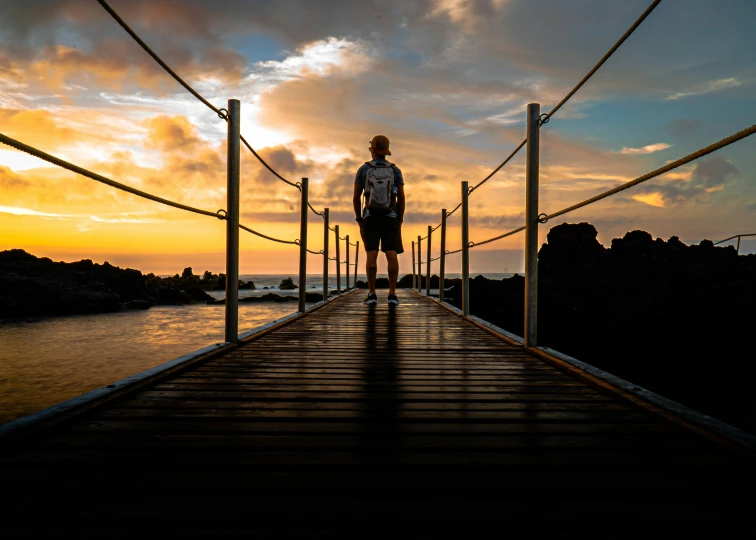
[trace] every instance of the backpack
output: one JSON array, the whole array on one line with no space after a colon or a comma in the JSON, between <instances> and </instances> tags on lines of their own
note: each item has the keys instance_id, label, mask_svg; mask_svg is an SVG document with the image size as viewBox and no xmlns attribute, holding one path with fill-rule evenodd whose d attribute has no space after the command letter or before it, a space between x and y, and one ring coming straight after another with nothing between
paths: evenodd
<instances>
[{"instance_id":1,"label":"backpack","mask_svg":"<svg viewBox=\"0 0 756 540\"><path fill-rule=\"evenodd\" d=\"M385 165L377 165L370 162L365 162L368 166L364 190L365 188L366 207L374 214L387 214L392 208L392 199L394 183L394 174L393 165L387 161Z\"/></svg>"}]
</instances>

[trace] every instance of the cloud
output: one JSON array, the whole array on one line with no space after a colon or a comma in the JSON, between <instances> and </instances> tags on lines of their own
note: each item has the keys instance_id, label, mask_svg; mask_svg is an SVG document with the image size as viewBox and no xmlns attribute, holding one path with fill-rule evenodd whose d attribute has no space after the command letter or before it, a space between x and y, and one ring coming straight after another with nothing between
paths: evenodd
<instances>
[{"instance_id":1,"label":"cloud","mask_svg":"<svg viewBox=\"0 0 756 540\"><path fill-rule=\"evenodd\" d=\"M8 191L30 187L31 183L21 177L6 167L0 166L0 187Z\"/></svg>"},{"instance_id":2,"label":"cloud","mask_svg":"<svg viewBox=\"0 0 756 540\"><path fill-rule=\"evenodd\" d=\"M697 131L701 128L702 124L699 120L680 119L676 119L664 129L676 137L683 138Z\"/></svg>"},{"instance_id":3,"label":"cloud","mask_svg":"<svg viewBox=\"0 0 756 540\"><path fill-rule=\"evenodd\" d=\"M372 62L369 50L365 43L354 41L344 38L328 37L327 39L315 41L300 47L297 51L280 61L275 60L261 61L256 64L253 77L276 81L281 81L309 75L322 76L334 75L339 76L351 76L370 69Z\"/></svg>"},{"instance_id":4,"label":"cloud","mask_svg":"<svg viewBox=\"0 0 756 540\"><path fill-rule=\"evenodd\" d=\"M739 171L732 163L718 156L700 159L696 164L690 175L670 176L666 174L663 181L653 181L639 186L638 191L632 198L637 201L653 206L664 207L678 205L693 200L703 204L711 201L711 195L725 189L729 183L737 177Z\"/></svg>"},{"instance_id":5,"label":"cloud","mask_svg":"<svg viewBox=\"0 0 756 540\"><path fill-rule=\"evenodd\" d=\"M148 129L148 133L145 142L146 147L164 151L191 151L195 149L199 142L195 127L183 116L175 116L171 117L162 115L145 120L144 124Z\"/></svg>"},{"instance_id":6,"label":"cloud","mask_svg":"<svg viewBox=\"0 0 756 540\"><path fill-rule=\"evenodd\" d=\"M632 199L641 202L650 206L663 208L666 206L663 194L655 191L650 193L632 195Z\"/></svg>"},{"instance_id":7,"label":"cloud","mask_svg":"<svg viewBox=\"0 0 756 540\"><path fill-rule=\"evenodd\" d=\"M689 90L674 93L664 98L667 100L676 100L691 96L704 95L740 86L743 82L734 77L708 81L704 83L692 86Z\"/></svg>"},{"instance_id":8,"label":"cloud","mask_svg":"<svg viewBox=\"0 0 756 540\"><path fill-rule=\"evenodd\" d=\"M20 207L0 206L0 213L9 214L19 216L30 216L55 219L85 221L90 221L98 223L120 223L141 224L162 223L164 220L145 218L121 217L102 217L94 215L66 214L44 212Z\"/></svg>"},{"instance_id":9,"label":"cloud","mask_svg":"<svg viewBox=\"0 0 756 540\"><path fill-rule=\"evenodd\" d=\"M650 154L668 149L672 145L665 143L653 143L655 144L648 145L641 147L637 148L627 147L623 147L620 152L621 154L632 155L641 155Z\"/></svg>"},{"instance_id":10,"label":"cloud","mask_svg":"<svg viewBox=\"0 0 756 540\"><path fill-rule=\"evenodd\" d=\"M111 134L98 131L93 132L83 129L68 120L69 119L46 110L23 110L0 108L0 123L5 134L33 146L38 146L43 150L50 150L62 147L71 147L81 143L104 143L114 140Z\"/></svg>"}]
</instances>

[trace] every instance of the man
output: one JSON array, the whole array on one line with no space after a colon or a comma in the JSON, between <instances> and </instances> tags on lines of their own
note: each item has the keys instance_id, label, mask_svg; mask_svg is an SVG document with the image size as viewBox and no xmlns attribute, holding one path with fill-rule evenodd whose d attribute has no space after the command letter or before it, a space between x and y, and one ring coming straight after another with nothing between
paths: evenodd
<instances>
[{"instance_id":1,"label":"man","mask_svg":"<svg viewBox=\"0 0 756 540\"><path fill-rule=\"evenodd\" d=\"M386 160L386 156L390 156L389 139L382 135L376 135L370 142L371 160L360 167L355 177L353 202L356 219L360 226L361 235L366 252L366 273L368 281L369 293L364 303L368 305L374 305L378 303L376 292L377 261L379 248L385 253L388 265L389 284L388 305L399 305L395 290L399 271L398 257L403 251L401 232L405 208L404 180L399 168ZM365 205L361 204L363 192L365 196Z\"/></svg>"}]
</instances>

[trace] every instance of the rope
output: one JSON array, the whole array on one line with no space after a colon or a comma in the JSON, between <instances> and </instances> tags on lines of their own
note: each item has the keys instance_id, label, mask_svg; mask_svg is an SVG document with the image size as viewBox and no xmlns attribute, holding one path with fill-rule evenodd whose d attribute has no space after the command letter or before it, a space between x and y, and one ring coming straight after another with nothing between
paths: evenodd
<instances>
[{"instance_id":1,"label":"rope","mask_svg":"<svg viewBox=\"0 0 756 540\"><path fill-rule=\"evenodd\" d=\"M225 220L225 210L220 210L217 212L206 211L178 203L147 193L112 180L82 168L43 152L0 133L0 142L48 162L70 171L126 192L169 206L183 210L220 219Z\"/></svg>"},{"instance_id":2,"label":"rope","mask_svg":"<svg viewBox=\"0 0 756 540\"><path fill-rule=\"evenodd\" d=\"M594 67L548 114L542 115L540 122L542 124L547 123L552 115L556 113L598 70L627 39L662 0L655 0L644 12L641 16L620 39L604 56ZM481 186L491 178L515 156L527 143L527 137L515 149L508 157L485 178L476 185L469 189L469 193L471 193ZM448 217L455 212L459 206L447 215Z\"/></svg>"},{"instance_id":3,"label":"rope","mask_svg":"<svg viewBox=\"0 0 756 540\"><path fill-rule=\"evenodd\" d=\"M152 50L104 0L98 0L98 2L115 20L156 62L182 86L199 100L212 110L222 119L228 121L228 111L225 109L220 109L214 106L195 90L174 71ZM287 180L269 166L255 150L251 146L241 134L240 139L253 154L271 173L284 182L294 187L301 189L299 185L291 182Z\"/></svg>"},{"instance_id":4,"label":"rope","mask_svg":"<svg viewBox=\"0 0 756 540\"><path fill-rule=\"evenodd\" d=\"M461 206L462 203L460 202L452 211L448 212L447 213L447 217L449 217L455 213Z\"/></svg>"},{"instance_id":5,"label":"rope","mask_svg":"<svg viewBox=\"0 0 756 540\"><path fill-rule=\"evenodd\" d=\"M559 102L555 108L551 110L548 114L542 115L541 124L547 123L552 115L553 115L584 85L613 54L629 37L661 2L663 0L655 0L649 6L635 22L615 44L582 80Z\"/></svg>"},{"instance_id":6,"label":"rope","mask_svg":"<svg viewBox=\"0 0 756 540\"><path fill-rule=\"evenodd\" d=\"M442 223L439 223L437 226L431 229L431 232L434 232L441 227Z\"/></svg>"},{"instance_id":7,"label":"rope","mask_svg":"<svg viewBox=\"0 0 756 540\"><path fill-rule=\"evenodd\" d=\"M295 187L301 191L301 185L297 183L293 183L283 177L267 164L263 159L251 146L244 137L240 135L240 139L243 143L263 165L275 176L282 181L291 186Z\"/></svg>"},{"instance_id":8,"label":"rope","mask_svg":"<svg viewBox=\"0 0 756 540\"><path fill-rule=\"evenodd\" d=\"M337 260L336 257L332 257L328 259L331 261L335 261Z\"/></svg>"},{"instance_id":9,"label":"rope","mask_svg":"<svg viewBox=\"0 0 756 540\"><path fill-rule=\"evenodd\" d=\"M325 212L318 212L308 201L308 207L317 215L322 217L323 219L325 216Z\"/></svg>"},{"instance_id":10,"label":"rope","mask_svg":"<svg viewBox=\"0 0 756 540\"><path fill-rule=\"evenodd\" d=\"M517 233L525 230L526 229L525 225L520 227L502 235L484 241L478 242L469 242L468 246L471 248L489 243L494 241L499 240Z\"/></svg>"},{"instance_id":11,"label":"rope","mask_svg":"<svg viewBox=\"0 0 756 540\"><path fill-rule=\"evenodd\" d=\"M545 223L551 219L588 205L624 190L646 181L702 157L742 139L756 133L756 124L709 146L664 166L626 183L579 203L549 215L542 214L539 218L540 223Z\"/></svg>"},{"instance_id":12,"label":"rope","mask_svg":"<svg viewBox=\"0 0 756 540\"><path fill-rule=\"evenodd\" d=\"M239 228L258 236L275 242L286 244L300 245L299 239L292 241L283 240L272 237L266 235L253 230L245 226L240 224Z\"/></svg>"},{"instance_id":13,"label":"rope","mask_svg":"<svg viewBox=\"0 0 756 540\"><path fill-rule=\"evenodd\" d=\"M432 258L431 261L432 262L434 262L440 259L441 258L440 256L436 258Z\"/></svg>"},{"instance_id":14,"label":"rope","mask_svg":"<svg viewBox=\"0 0 756 540\"><path fill-rule=\"evenodd\" d=\"M741 234L730 237L720 241L714 243L714 245L717 245L728 241L737 238L747 237L756 236L756 233L752 233L748 234Z\"/></svg>"},{"instance_id":15,"label":"rope","mask_svg":"<svg viewBox=\"0 0 756 540\"><path fill-rule=\"evenodd\" d=\"M492 177L505 165L524 147L527 142L527 138L520 143L520 144L504 161L485 178L480 182L476 185L469 189L469 193L471 193L487 181Z\"/></svg>"},{"instance_id":16,"label":"rope","mask_svg":"<svg viewBox=\"0 0 756 540\"><path fill-rule=\"evenodd\" d=\"M445 253L447 254L445 255L449 255L458 253L462 251L462 248L460 248L460 249L452 251L447 250Z\"/></svg>"},{"instance_id":17,"label":"rope","mask_svg":"<svg viewBox=\"0 0 756 540\"><path fill-rule=\"evenodd\" d=\"M316 255L324 255L324 254L323 250L318 251L314 251L309 249L306 249L307 252Z\"/></svg>"},{"instance_id":18,"label":"rope","mask_svg":"<svg viewBox=\"0 0 756 540\"><path fill-rule=\"evenodd\" d=\"M203 103L212 110L222 119L227 119L227 111L224 109L219 109L209 102L196 91L177 74L125 23L125 22L107 3L105 0L96 0L116 21L151 57L181 85Z\"/></svg>"}]
</instances>

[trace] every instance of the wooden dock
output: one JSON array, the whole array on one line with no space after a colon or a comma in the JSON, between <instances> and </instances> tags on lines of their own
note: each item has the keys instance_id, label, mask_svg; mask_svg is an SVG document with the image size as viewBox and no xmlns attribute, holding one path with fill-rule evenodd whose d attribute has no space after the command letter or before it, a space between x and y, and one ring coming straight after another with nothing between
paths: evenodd
<instances>
[{"instance_id":1,"label":"wooden dock","mask_svg":"<svg viewBox=\"0 0 756 540\"><path fill-rule=\"evenodd\" d=\"M686 428L604 389L587 383L466 321L433 301L409 291L400 291L401 306L364 307L362 293L348 294L280 328L48 428L5 448L0 457L0 480L5 494L3 528L10 530L48 529L214 531L359 528L364 531L410 525L458 535L478 528L580 530L615 526L615 532L658 530L722 531L747 521L755 500L753 457Z\"/></svg>"}]
</instances>

